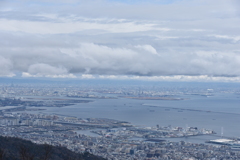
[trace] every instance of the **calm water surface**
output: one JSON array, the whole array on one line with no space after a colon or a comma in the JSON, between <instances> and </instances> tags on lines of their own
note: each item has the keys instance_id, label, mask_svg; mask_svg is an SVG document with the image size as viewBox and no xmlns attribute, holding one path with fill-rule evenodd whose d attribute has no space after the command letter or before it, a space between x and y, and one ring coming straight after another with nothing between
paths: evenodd
<instances>
[{"instance_id":1,"label":"calm water surface","mask_svg":"<svg viewBox=\"0 0 240 160\"><path fill-rule=\"evenodd\" d=\"M240 137L240 100L239 95L231 94L217 94L210 97L195 95L184 95L180 97L186 100L138 100L121 98L117 99L97 99L92 102L73 105L71 106L59 108L55 107L51 108L46 108L46 110L40 112L47 113L52 113L73 116L83 118L107 118L131 122L132 124L140 126L155 126L158 124L161 126L168 126L168 125L184 127L189 126L201 128L212 129L219 135L221 134L221 129L223 126L224 136L235 137ZM216 137L208 136L199 136L195 137L182 139L181 140L200 142L211 139L216 139Z\"/></svg>"}]
</instances>

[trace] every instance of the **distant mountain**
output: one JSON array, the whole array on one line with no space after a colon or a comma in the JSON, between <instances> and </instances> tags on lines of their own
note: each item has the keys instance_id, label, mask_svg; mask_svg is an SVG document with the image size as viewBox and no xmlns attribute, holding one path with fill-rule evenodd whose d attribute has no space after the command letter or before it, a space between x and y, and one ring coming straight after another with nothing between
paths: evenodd
<instances>
[{"instance_id":1,"label":"distant mountain","mask_svg":"<svg viewBox=\"0 0 240 160\"><path fill-rule=\"evenodd\" d=\"M0 136L0 160L103 160L105 159L91 154L87 152L83 154L76 153L71 151L66 148L62 147L57 147L45 144L43 145L35 144L30 141L24 140L19 138L5 137Z\"/></svg>"}]
</instances>

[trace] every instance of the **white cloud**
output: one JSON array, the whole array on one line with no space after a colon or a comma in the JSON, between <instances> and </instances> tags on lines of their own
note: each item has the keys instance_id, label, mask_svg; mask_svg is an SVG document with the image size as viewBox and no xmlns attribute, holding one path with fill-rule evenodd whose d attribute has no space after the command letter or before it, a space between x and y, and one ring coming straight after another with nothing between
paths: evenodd
<instances>
[{"instance_id":1,"label":"white cloud","mask_svg":"<svg viewBox=\"0 0 240 160\"><path fill-rule=\"evenodd\" d=\"M61 67L54 67L47 64L39 63L38 64L34 64L29 66L28 71L29 72L24 72L22 73L22 77L42 77L59 78L76 78L76 76L72 74L69 74L67 70L65 68Z\"/></svg>"},{"instance_id":2,"label":"white cloud","mask_svg":"<svg viewBox=\"0 0 240 160\"><path fill-rule=\"evenodd\" d=\"M119 23L108 24L110 23L106 24L91 22L40 22L21 20L14 20L0 19L0 23L5 25L0 25L0 30L7 31L18 32L22 32L34 34L65 34L79 32L86 30L101 30L105 32L116 33L123 33L136 32L152 30L154 29L159 30L168 30L164 28L156 28L155 29L154 24L137 24L133 22L126 22L118 24Z\"/></svg>"},{"instance_id":3,"label":"white cloud","mask_svg":"<svg viewBox=\"0 0 240 160\"><path fill-rule=\"evenodd\" d=\"M157 52L155 48L150 45L139 45L135 46L135 47L141 50L144 50L153 54L157 54Z\"/></svg>"},{"instance_id":4,"label":"white cloud","mask_svg":"<svg viewBox=\"0 0 240 160\"><path fill-rule=\"evenodd\" d=\"M240 39L240 35L238 36L234 36L220 35L210 35L216 38L224 39L228 39L233 41L234 42L238 42Z\"/></svg>"},{"instance_id":5,"label":"white cloud","mask_svg":"<svg viewBox=\"0 0 240 160\"><path fill-rule=\"evenodd\" d=\"M44 74L42 75L49 74L66 74L67 72L67 70L65 68L61 67L54 67L47 64L39 63L38 64L34 64L29 66L28 71L31 74Z\"/></svg>"},{"instance_id":6,"label":"white cloud","mask_svg":"<svg viewBox=\"0 0 240 160\"><path fill-rule=\"evenodd\" d=\"M0 68L1 66L0 76L12 76L16 73L22 73L22 77L75 77L91 79L92 78L107 78L112 79L117 78L169 80L191 80L195 81L202 80L224 80L229 79L238 81L240 74L240 39L239 2L235 0L188 0L178 1L167 4L162 4L155 1L145 1L142 3L137 2L132 4L127 3L104 1L106 0L72 1L42 1L38 0L30 1L21 0L17 1L10 1L0 2L0 23L5 25L0 25Z\"/></svg>"},{"instance_id":7,"label":"white cloud","mask_svg":"<svg viewBox=\"0 0 240 160\"><path fill-rule=\"evenodd\" d=\"M22 77L27 78L32 77L37 78L41 77L52 78L78 78L76 76L72 74L68 74L56 75L47 75L37 74L33 75L26 72L22 72Z\"/></svg>"},{"instance_id":8,"label":"white cloud","mask_svg":"<svg viewBox=\"0 0 240 160\"><path fill-rule=\"evenodd\" d=\"M217 77L205 75L193 76L180 75L170 76L133 76L115 75L87 75L86 77L84 76L79 78L86 79L103 79L122 80L135 80L154 81L173 81L192 82L240 82L240 76L236 77L229 77L219 76Z\"/></svg>"},{"instance_id":9,"label":"white cloud","mask_svg":"<svg viewBox=\"0 0 240 160\"><path fill-rule=\"evenodd\" d=\"M94 76L90 74L82 74L80 78L85 79L95 79L95 76Z\"/></svg>"},{"instance_id":10,"label":"white cloud","mask_svg":"<svg viewBox=\"0 0 240 160\"><path fill-rule=\"evenodd\" d=\"M0 55L0 77L2 76L11 77L15 76L14 72L13 74L11 70L12 68L12 62L8 59L5 58Z\"/></svg>"}]
</instances>

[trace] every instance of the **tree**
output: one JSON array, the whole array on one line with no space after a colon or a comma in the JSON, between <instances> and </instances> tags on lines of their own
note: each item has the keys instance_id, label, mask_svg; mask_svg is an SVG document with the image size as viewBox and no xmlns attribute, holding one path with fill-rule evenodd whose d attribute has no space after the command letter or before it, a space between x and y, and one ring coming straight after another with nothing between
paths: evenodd
<instances>
[{"instance_id":1,"label":"tree","mask_svg":"<svg viewBox=\"0 0 240 160\"><path fill-rule=\"evenodd\" d=\"M1 148L0 149L0 160L4 160L5 152L5 150Z\"/></svg>"},{"instance_id":2,"label":"tree","mask_svg":"<svg viewBox=\"0 0 240 160\"><path fill-rule=\"evenodd\" d=\"M45 153L43 159L44 160L49 160L51 156L52 152L52 146L47 144L44 144L44 149Z\"/></svg>"},{"instance_id":3,"label":"tree","mask_svg":"<svg viewBox=\"0 0 240 160\"><path fill-rule=\"evenodd\" d=\"M20 158L22 160L33 160L34 159L34 155L30 154L28 149L24 146L22 146L24 145L20 146L19 150Z\"/></svg>"}]
</instances>

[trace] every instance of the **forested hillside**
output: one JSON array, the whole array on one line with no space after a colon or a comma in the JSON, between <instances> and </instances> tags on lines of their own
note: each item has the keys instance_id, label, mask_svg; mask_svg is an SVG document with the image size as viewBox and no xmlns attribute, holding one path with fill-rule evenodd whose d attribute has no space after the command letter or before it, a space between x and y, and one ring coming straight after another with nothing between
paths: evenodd
<instances>
[{"instance_id":1,"label":"forested hillside","mask_svg":"<svg viewBox=\"0 0 240 160\"><path fill-rule=\"evenodd\" d=\"M58 147L52 146L45 144L46 145L41 145L35 144L30 141L25 140L17 138L5 137L0 136L0 160L104 160L103 158L95 156L89 153L79 154L71 151L66 148L62 147Z\"/></svg>"}]
</instances>

